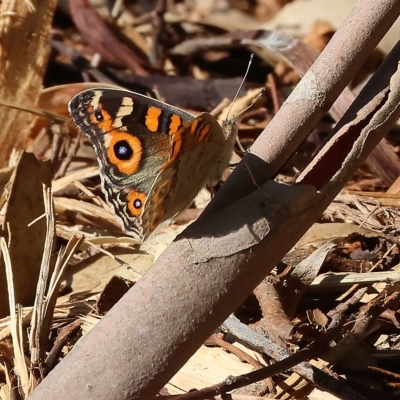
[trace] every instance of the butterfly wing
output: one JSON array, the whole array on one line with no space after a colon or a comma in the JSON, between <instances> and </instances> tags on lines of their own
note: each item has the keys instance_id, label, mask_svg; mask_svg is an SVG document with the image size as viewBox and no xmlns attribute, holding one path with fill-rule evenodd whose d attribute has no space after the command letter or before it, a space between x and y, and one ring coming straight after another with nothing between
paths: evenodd
<instances>
[{"instance_id":1,"label":"butterfly wing","mask_svg":"<svg viewBox=\"0 0 400 400\"><path fill-rule=\"evenodd\" d=\"M189 204L205 183L219 171L229 158L233 147L228 149L224 132L214 117L205 113L196 118L168 104L128 91L104 88L86 90L73 97L69 104L69 110L74 123L90 138L97 155L101 170L102 186L107 201L121 220L124 232L141 241L147 236L161 223L172 218Z\"/></svg>"},{"instance_id":2,"label":"butterfly wing","mask_svg":"<svg viewBox=\"0 0 400 400\"><path fill-rule=\"evenodd\" d=\"M170 161L165 164L154 183L146 205L146 212L142 217L142 225L145 232L151 232L162 222L171 219L188 206L200 190L216 175L216 171L220 169L220 162L226 148L226 140L223 130L216 120L209 114L205 113L197 117L188 125L177 131L171 138L171 146ZM229 153L228 163L232 150L227 149Z\"/></svg>"}]
</instances>

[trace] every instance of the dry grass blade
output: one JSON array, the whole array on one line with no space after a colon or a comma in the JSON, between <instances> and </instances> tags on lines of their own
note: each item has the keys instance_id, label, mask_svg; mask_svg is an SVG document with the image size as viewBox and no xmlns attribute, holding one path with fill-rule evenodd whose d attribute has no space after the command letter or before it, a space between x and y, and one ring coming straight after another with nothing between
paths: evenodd
<instances>
[{"instance_id":1,"label":"dry grass blade","mask_svg":"<svg viewBox=\"0 0 400 400\"><path fill-rule=\"evenodd\" d=\"M99 168L97 167L91 166L93 167L88 167L82 170L82 169L79 170L71 173L66 176L65 176L54 181L53 180L52 186L53 190L55 193L70 184L71 184L80 179L86 179L92 177L97 176L99 172Z\"/></svg>"},{"instance_id":2,"label":"dry grass blade","mask_svg":"<svg viewBox=\"0 0 400 400\"><path fill-rule=\"evenodd\" d=\"M6 380L5 385L2 385L0 389L0 399L3 400L11 400L10 392L9 392L8 388L11 387L11 384L9 376L9 371L7 367L5 366L3 367L2 367L4 374L5 372Z\"/></svg>"},{"instance_id":3,"label":"dry grass blade","mask_svg":"<svg viewBox=\"0 0 400 400\"><path fill-rule=\"evenodd\" d=\"M3 106L7 108L16 110L37 116L38 117L45 118L56 122L63 123L69 123L69 118L65 116L47 111L43 109L37 107L29 106L25 106L7 102L3 100L0 100L0 106Z\"/></svg>"},{"instance_id":4,"label":"dry grass blade","mask_svg":"<svg viewBox=\"0 0 400 400\"><path fill-rule=\"evenodd\" d=\"M64 272L67 267L71 257L75 254L76 251L81 245L83 243L84 237L73 236L69 241L66 247L61 249L57 258L55 266L54 272L51 277L47 294L48 300L46 310L46 314L51 315L53 307L57 299L59 286Z\"/></svg>"},{"instance_id":5,"label":"dry grass blade","mask_svg":"<svg viewBox=\"0 0 400 400\"><path fill-rule=\"evenodd\" d=\"M15 301L13 279L13 273L10 256L6 242L4 238L0 238L0 246L5 266L10 309L11 327L11 333L13 344L15 361L14 372L18 380L18 387L20 394L23 398L27 397L29 390L29 375L28 368L25 361L24 350L24 343L22 331L22 318L21 307L16 305Z\"/></svg>"},{"instance_id":6,"label":"dry grass blade","mask_svg":"<svg viewBox=\"0 0 400 400\"><path fill-rule=\"evenodd\" d=\"M63 213L67 211L76 218L76 221L88 224L88 222L102 229L107 229L112 232L115 231L120 232L120 225L116 217L110 212L94 204L74 199L70 199L62 197L56 197L54 200L56 212Z\"/></svg>"},{"instance_id":7,"label":"dry grass blade","mask_svg":"<svg viewBox=\"0 0 400 400\"><path fill-rule=\"evenodd\" d=\"M89 288L85 290L76 291L71 295L58 298L56 306L53 315L53 323L59 323L65 321L67 317L74 318L74 317L78 318L82 315L84 315L91 311L92 309L85 299L87 297L93 294L93 288ZM0 342L10 337L11 331L10 317L7 317L0 320ZM24 307L22 311L23 314L22 321L23 326L26 327L31 324L32 314L33 307Z\"/></svg>"},{"instance_id":8,"label":"dry grass blade","mask_svg":"<svg viewBox=\"0 0 400 400\"><path fill-rule=\"evenodd\" d=\"M315 278L311 285L316 287L318 289L322 289L326 290L330 288L337 288L341 286L358 285L363 285L375 283L380 282L387 282L396 281L400 280L400 272L396 271L384 271L380 272L369 272L364 274L356 273L336 273L322 274ZM354 288L351 290L354 291Z\"/></svg>"},{"instance_id":9,"label":"dry grass blade","mask_svg":"<svg viewBox=\"0 0 400 400\"><path fill-rule=\"evenodd\" d=\"M31 351L31 361L32 365L36 365L40 359L43 359L45 348L48 338L48 332L42 332L45 304L45 293L48 283L48 279L51 269L51 257L53 248L55 228L54 213L51 192L49 188L44 188L44 202L45 204L47 229L46 238L43 255L37 287L34 307L32 316L30 336L29 340ZM30 381L32 391L35 386L32 375Z\"/></svg>"}]
</instances>

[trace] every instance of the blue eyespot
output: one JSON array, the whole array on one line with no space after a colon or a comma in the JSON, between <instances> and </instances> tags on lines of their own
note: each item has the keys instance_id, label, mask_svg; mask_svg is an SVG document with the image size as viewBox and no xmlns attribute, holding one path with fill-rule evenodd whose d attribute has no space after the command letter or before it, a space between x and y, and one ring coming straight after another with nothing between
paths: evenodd
<instances>
[{"instance_id":1,"label":"blue eyespot","mask_svg":"<svg viewBox=\"0 0 400 400\"><path fill-rule=\"evenodd\" d=\"M104 120L102 112L98 109L95 109L94 111L94 115L96 119L98 122L102 122Z\"/></svg>"},{"instance_id":2,"label":"blue eyespot","mask_svg":"<svg viewBox=\"0 0 400 400\"><path fill-rule=\"evenodd\" d=\"M119 160L130 160L133 155L133 151L126 140L121 140L114 144L114 152L116 156Z\"/></svg>"}]
</instances>

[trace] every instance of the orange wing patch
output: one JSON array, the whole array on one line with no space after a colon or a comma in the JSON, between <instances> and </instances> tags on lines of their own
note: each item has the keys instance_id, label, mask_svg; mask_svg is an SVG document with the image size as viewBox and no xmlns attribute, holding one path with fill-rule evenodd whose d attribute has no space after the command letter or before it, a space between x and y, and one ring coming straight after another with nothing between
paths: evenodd
<instances>
[{"instance_id":1,"label":"orange wing patch","mask_svg":"<svg viewBox=\"0 0 400 400\"><path fill-rule=\"evenodd\" d=\"M189 151L195 147L198 143L207 141L208 137L211 132L212 128L211 124L206 121L204 117L199 116L190 123L185 125L171 135L171 144L170 159L163 165L162 169L164 170L167 168L176 160L180 153L184 152Z\"/></svg>"},{"instance_id":2,"label":"orange wing patch","mask_svg":"<svg viewBox=\"0 0 400 400\"><path fill-rule=\"evenodd\" d=\"M208 123L201 128L197 141L198 140L200 142L204 142L211 130L211 125Z\"/></svg>"},{"instance_id":3,"label":"orange wing patch","mask_svg":"<svg viewBox=\"0 0 400 400\"><path fill-rule=\"evenodd\" d=\"M168 134L171 135L175 133L179 130L182 125L182 118L175 114L174 113L171 117Z\"/></svg>"},{"instance_id":4,"label":"orange wing patch","mask_svg":"<svg viewBox=\"0 0 400 400\"><path fill-rule=\"evenodd\" d=\"M157 107L149 107L145 118L145 124L148 129L153 132L157 132L159 130L159 126L160 124L159 119L162 113L161 109Z\"/></svg>"},{"instance_id":5,"label":"orange wing patch","mask_svg":"<svg viewBox=\"0 0 400 400\"><path fill-rule=\"evenodd\" d=\"M190 132L193 136L196 133L197 129L200 119L198 116L197 118L195 118L192 122L190 126Z\"/></svg>"}]
</instances>

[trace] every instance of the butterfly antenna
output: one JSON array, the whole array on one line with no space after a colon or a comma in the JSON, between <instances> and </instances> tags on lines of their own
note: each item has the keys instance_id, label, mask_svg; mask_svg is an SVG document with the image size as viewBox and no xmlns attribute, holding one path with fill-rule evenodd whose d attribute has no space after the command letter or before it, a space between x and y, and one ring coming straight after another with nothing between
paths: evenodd
<instances>
[{"instance_id":1,"label":"butterfly antenna","mask_svg":"<svg viewBox=\"0 0 400 400\"><path fill-rule=\"evenodd\" d=\"M243 78L235 95L233 100L232 101L226 118L228 119L228 117L231 112L233 105L237 98L248 74L252 63L253 62L254 54L251 54L250 57L247 67L246 71Z\"/></svg>"},{"instance_id":2,"label":"butterfly antenna","mask_svg":"<svg viewBox=\"0 0 400 400\"><path fill-rule=\"evenodd\" d=\"M248 107L247 107L239 112L235 115L235 118L237 118L241 115L243 114L251 108L258 100L260 98L265 94L266 90L265 88L262 88L261 91Z\"/></svg>"}]
</instances>

